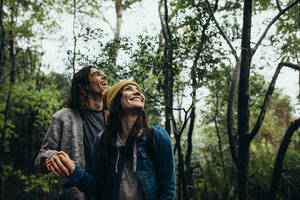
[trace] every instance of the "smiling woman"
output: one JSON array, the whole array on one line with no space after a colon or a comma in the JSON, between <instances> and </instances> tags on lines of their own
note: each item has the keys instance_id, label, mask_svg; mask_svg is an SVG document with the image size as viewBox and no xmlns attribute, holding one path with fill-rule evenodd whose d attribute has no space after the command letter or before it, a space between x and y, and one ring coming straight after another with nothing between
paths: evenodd
<instances>
[{"instance_id":1,"label":"smiling woman","mask_svg":"<svg viewBox=\"0 0 300 200\"><path fill-rule=\"evenodd\" d=\"M122 90L122 96L121 101L122 107L124 111L129 111L139 109L143 109L144 107L145 101L145 97L142 93L139 87L135 85L131 84L132 85L126 85Z\"/></svg>"},{"instance_id":2,"label":"smiling woman","mask_svg":"<svg viewBox=\"0 0 300 200\"><path fill-rule=\"evenodd\" d=\"M86 193L92 194L96 199L109 200L152 200L167 199L171 200L175 198L175 169L172 145L169 135L161 126L148 126L146 114L144 110L145 98L139 85L135 82L126 80L121 82L106 90L103 94L104 101L109 112L106 129L98 135L94 142L93 159L93 174L89 174L64 155L60 155L63 162L68 168L70 173L66 187L75 186Z\"/></svg>"}]
</instances>

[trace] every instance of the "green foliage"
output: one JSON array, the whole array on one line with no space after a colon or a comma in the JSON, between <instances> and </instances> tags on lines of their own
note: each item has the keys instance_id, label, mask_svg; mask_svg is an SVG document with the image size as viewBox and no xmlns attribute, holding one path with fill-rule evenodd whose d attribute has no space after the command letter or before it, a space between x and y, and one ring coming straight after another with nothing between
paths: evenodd
<instances>
[{"instance_id":1,"label":"green foliage","mask_svg":"<svg viewBox=\"0 0 300 200\"><path fill-rule=\"evenodd\" d=\"M16 167L23 167L22 164L24 160L33 161L37 151L39 149L39 145L46 131L52 116L61 106L63 102L59 100L61 96L59 90L56 89L55 84L50 85L41 83L43 86L42 88L38 88L33 82L25 82L17 88L14 92L13 100L11 104L11 113L12 123L16 126L11 130L19 137L12 137L10 144L11 147L8 156L23 154L23 160L16 159L14 162ZM20 152L12 147L18 144L23 144L23 150L24 151ZM18 156L14 158L18 158Z\"/></svg>"},{"instance_id":2,"label":"green foliage","mask_svg":"<svg viewBox=\"0 0 300 200\"><path fill-rule=\"evenodd\" d=\"M50 174L45 175L37 174L33 174L29 176L26 176L24 175L19 178L24 182L25 187L24 191L24 195L28 196L32 196L34 198L38 196L39 196L53 192L56 188L53 187L53 185L58 184L58 179L54 175L49 173Z\"/></svg>"},{"instance_id":3,"label":"green foliage","mask_svg":"<svg viewBox=\"0 0 300 200\"><path fill-rule=\"evenodd\" d=\"M270 181L273 171L273 166L280 143L275 145L263 139L261 143L256 143L251 146L250 167L251 168L250 173L249 192L252 198L259 199L266 199L266 191L268 191L270 185ZM276 195L278 199L295 199L299 198L299 188L300 184L299 179L300 176L299 171L299 161L300 157L297 152L292 146L297 141L293 140L298 136L294 135L292 143L288 149L287 154L285 157L282 175Z\"/></svg>"},{"instance_id":4,"label":"green foliage","mask_svg":"<svg viewBox=\"0 0 300 200\"><path fill-rule=\"evenodd\" d=\"M11 165L5 165L4 168L4 174L5 180L7 185L11 185L14 187L8 187L7 193L11 199L42 199L47 197L52 191L52 195L50 195L50 199L54 199L55 195L53 192L58 189L54 186L58 184L58 179L52 174L43 175L41 174L35 174L27 175L21 170L17 170Z\"/></svg>"},{"instance_id":5,"label":"green foliage","mask_svg":"<svg viewBox=\"0 0 300 200\"><path fill-rule=\"evenodd\" d=\"M4 10L7 12L5 13L8 17L3 19L4 29L5 27L6 32L12 31L13 37L24 38L30 41L30 39L32 40L45 37L45 33L49 33L57 27L57 25L54 19L49 17L52 6L49 2L43 1L33 1L29 0L25 1L20 1L11 0L7 1L4 1ZM35 38L32 37L35 36Z\"/></svg>"},{"instance_id":6,"label":"green foliage","mask_svg":"<svg viewBox=\"0 0 300 200\"><path fill-rule=\"evenodd\" d=\"M33 167L33 163L43 138L47 130L52 115L60 108L68 93L70 82L64 75L53 73L46 75L38 69L35 69L35 63L29 65L23 64L24 69L20 70L16 77L17 81L11 88L8 79L2 79L0 99L4 100L0 104L0 116L1 120L0 127L3 145L3 151L0 155L4 165L3 175L6 192L10 199L41 199L49 195L50 192L57 189L48 183L57 183L53 176L44 176L36 173ZM8 123L3 134L5 113L6 112L7 102L9 91L10 93L9 109L6 119ZM30 60L29 55L34 56L35 52L27 52L22 59L16 61L23 61ZM34 61L39 62L38 57Z\"/></svg>"},{"instance_id":7,"label":"green foliage","mask_svg":"<svg viewBox=\"0 0 300 200\"><path fill-rule=\"evenodd\" d=\"M272 175L272 166L275 160L275 153L273 147L272 149L272 145L267 142L262 142L260 143L256 143L251 146L250 162L249 187L249 193L251 193L251 197L259 199L266 199L267 192L269 188L271 175Z\"/></svg>"},{"instance_id":8,"label":"green foliage","mask_svg":"<svg viewBox=\"0 0 300 200\"><path fill-rule=\"evenodd\" d=\"M272 1L270 0L257 0L259 1L255 1L255 7L256 11L263 11L268 9L272 6L275 6L273 5L272 5Z\"/></svg>"},{"instance_id":9,"label":"green foliage","mask_svg":"<svg viewBox=\"0 0 300 200\"><path fill-rule=\"evenodd\" d=\"M299 51L299 45L300 41L299 32L299 23L300 19L299 12L300 8L299 7L299 3L298 1L298 5L295 6L289 10L288 10L287 14L281 17L278 22L276 28L276 33L275 35L270 37L271 43L275 45L276 45L279 58L278 59L287 61L291 61L294 60L298 65L299 63L300 56ZM282 7L289 5L294 1L289 0L286 4L282 5Z\"/></svg>"}]
</instances>

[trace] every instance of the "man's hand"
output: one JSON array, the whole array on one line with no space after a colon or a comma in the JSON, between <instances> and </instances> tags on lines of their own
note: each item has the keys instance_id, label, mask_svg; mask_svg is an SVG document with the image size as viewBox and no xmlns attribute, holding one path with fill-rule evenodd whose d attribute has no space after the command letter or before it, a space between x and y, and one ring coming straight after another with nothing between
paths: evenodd
<instances>
[{"instance_id":1,"label":"man's hand","mask_svg":"<svg viewBox=\"0 0 300 200\"><path fill-rule=\"evenodd\" d=\"M68 176L74 171L75 167L74 161L72 161L66 153L62 151L58 152L57 152L51 156L49 160L47 159L45 162L45 164L48 170L52 172L57 176L60 177L64 177Z\"/></svg>"}]
</instances>

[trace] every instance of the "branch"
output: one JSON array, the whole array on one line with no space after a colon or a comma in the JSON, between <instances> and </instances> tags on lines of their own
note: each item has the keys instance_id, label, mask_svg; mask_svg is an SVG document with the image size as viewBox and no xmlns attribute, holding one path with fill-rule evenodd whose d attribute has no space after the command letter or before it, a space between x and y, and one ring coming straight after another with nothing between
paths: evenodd
<instances>
[{"instance_id":1,"label":"branch","mask_svg":"<svg viewBox=\"0 0 300 200\"><path fill-rule=\"evenodd\" d=\"M187 124L187 123L189 120L191 116L191 113L188 117L188 112L185 112L184 122L182 126L180 128L180 133L179 131L180 136L181 136ZM189 109L188 110L188 111L193 107L193 103L192 103Z\"/></svg>"},{"instance_id":2,"label":"branch","mask_svg":"<svg viewBox=\"0 0 300 200\"><path fill-rule=\"evenodd\" d=\"M234 123L232 113L233 113L232 109L233 105L235 88L237 79L240 69L240 59L238 59L234 72L232 76L232 81L231 79L229 94L227 108L227 133L229 141L231 153L233 160L237 167L238 163L237 158L236 142L236 138L234 138L235 132L234 134L233 125Z\"/></svg>"},{"instance_id":3,"label":"branch","mask_svg":"<svg viewBox=\"0 0 300 200\"><path fill-rule=\"evenodd\" d=\"M213 10L215 13L218 8L218 4L219 0L216 0L215 3Z\"/></svg>"},{"instance_id":4,"label":"branch","mask_svg":"<svg viewBox=\"0 0 300 200\"><path fill-rule=\"evenodd\" d=\"M75 75L75 68L76 52L77 41L76 32L76 20L77 4L76 0L73 0L74 5L73 6L73 28L72 26L73 30L73 40L74 38L73 47L73 56L71 64L72 66L73 71L73 75Z\"/></svg>"},{"instance_id":5,"label":"branch","mask_svg":"<svg viewBox=\"0 0 300 200\"><path fill-rule=\"evenodd\" d=\"M187 147L185 159L186 169L189 169L190 167L191 158L192 152L192 137L194 129L195 123L196 114L195 111L195 105L194 105L191 111L190 117L190 121L187 135ZM193 100L192 102L194 102ZM196 94L195 95L196 97Z\"/></svg>"},{"instance_id":6,"label":"branch","mask_svg":"<svg viewBox=\"0 0 300 200\"><path fill-rule=\"evenodd\" d=\"M177 128L176 121L174 117L173 112L171 114L171 119L173 128L174 136L176 137L180 136L179 132Z\"/></svg>"},{"instance_id":7,"label":"branch","mask_svg":"<svg viewBox=\"0 0 300 200\"><path fill-rule=\"evenodd\" d=\"M123 8L123 10L126 10L128 7L136 2L140 1L139 0L135 0L129 1L128 0L124 3Z\"/></svg>"},{"instance_id":8,"label":"branch","mask_svg":"<svg viewBox=\"0 0 300 200\"><path fill-rule=\"evenodd\" d=\"M261 126L265 116L266 110L267 109L270 98L274 90L275 84L278 76L283 66L284 66L300 71L300 66L290 63L286 62L283 62L279 63L273 77L271 81L268 89L266 93L265 97L261 110L260 114L256 123L253 129L249 135L249 140L251 141L255 136L258 132Z\"/></svg>"},{"instance_id":9,"label":"branch","mask_svg":"<svg viewBox=\"0 0 300 200\"><path fill-rule=\"evenodd\" d=\"M99 12L104 22L106 22L114 34L116 33L116 31L112 26L108 20L107 20L102 12Z\"/></svg>"},{"instance_id":10,"label":"branch","mask_svg":"<svg viewBox=\"0 0 300 200\"><path fill-rule=\"evenodd\" d=\"M280 17L282 15L291 8L299 2L300 0L295 0L295 1L284 9L279 12L271 21L268 25L260 38L253 49L252 50L251 56L253 56L259 46L264 38L271 27Z\"/></svg>"},{"instance_id":11,"label":"branch","mask_svg":"<svg viewBox=\"0 0 300 200\"><path fill-rule=\"evenodd\" d=\"M291 141L291 139L295 131L297 131L300 126L300 118L297 119L291 123L286 131L277 154L276 161L274 165L274 168L271 182L268 197L268 199L274 199L275 197L275 193L279 182L280 176L282 172L282 167L286 151Z\"/></svg>"},{"instance_id":12,"label":"branch","mask_svg":"<svg viewBox=\"0 0 300 200\"><path fill-rule=\"evenodd\" d=\"M182 90L180 95L178 96L177 94L178 103L180 108L182 108L183 101L184 95L183 94L184 90ZM178 113L178 120L180 125L182 125L181 113L181 109Z\"/></svg>"},{"instance_id":13,"label":"branch","mask_svg":"<svg viewBox=\"0 0 300 200\"><path fill-rule=\"evenodd\" d=\"M162 30L164 40L167 36L166 35L164 24L164 22L161 10L161 6L162 2L158 4L160 5L158 7L159 17L160 19Z\"/></svg>"},{"instance_id":14,"label":"branch","mask_svg":"<svg viewBox=\"0 0 300 200\"><path fill-rule=\"evenodd\" d=\"M215 98L216 96L216 105L215 105L216 107L213 121L214 121L216 131L218 139L218 147L220 152L220 156L221 162L223 169L223 174L226 181L226 179L225 166L223 157L222 146L222 141L220 135L219 127L218 124L218 120L217 120L219 113L219 99L218 92L220 91L216 91Z\"/></svg>"},{"instance_id":15,"label":"branch","mask_svg":"<svg viewBox=\"0 0 300 200\"><path fill-rule=\"evenodd\" d=\"M171 37L171 33L169 25L168 10L167 0L164 0L164 4L165 14L165 21L168 37L168 41Z\"/></svg>"},{"instance_id":16,"label":"branch","mask_svg":"<svg viewBox=\"0 0 300 200\"><path fill-rule=\"evenodd\" d=\"M282 10L282 8L281 8L279 0L276 0L276 4L279 11L280 13Z\"/></svg>"},{"instance_id":17,"label":"branch","mask_svg":"<svg viewBox=\"0 0 300 200\"><path fill-rule=\"evenodd\" d=\"M175 126L176 130L180 137L182 135L183 131L185 128L187 124L187 123L191 116L190 115L188 116L189 111L193 108L194 104L192 103L189 108L188 110L182 109L185 113L184 118L184 122L182 126L180 127L179 128L179 132L178 129L176 127L177 127L176 125L176 121L173 114L172 112L172 120L174 125L175 122Z\"/></svg>"},{"instance_id":18,"label":"branch","mask_svg":"<svg viewBox=\"0 0 300 200\"><path fill-rule=\"evenodd\" d=\"M178 131L175 118L174 119L173 111L171 114L171 118L173 129L174 134L175 138L175 142L174 153L175 156L177 148L179 145L180 139L185 128L189 119L190 119L191 115L187 116L189 111L193 106L193 102L187 112L185 112L184 122L183 125L179 128L180 130Z\"/></svg>"},{"instance_id":19,"label":"branch","mask_svg":"<svg viewBox=\"0 0 300 200\"><path fill-rule=\"evenodd\" d=\"M229 46L236 60L237 63L239 59L236 53L236 50L235 50L227 36L223 30L220 26L216 19L214 15L214 10L212 9L210 4L208 0L205 0L210 10L211 14L211 16L212 16L217 27L220 33L223 37ZM215 8L217 7L216 5L218 4L215 4Z\"/></svg>"}]
</instances>

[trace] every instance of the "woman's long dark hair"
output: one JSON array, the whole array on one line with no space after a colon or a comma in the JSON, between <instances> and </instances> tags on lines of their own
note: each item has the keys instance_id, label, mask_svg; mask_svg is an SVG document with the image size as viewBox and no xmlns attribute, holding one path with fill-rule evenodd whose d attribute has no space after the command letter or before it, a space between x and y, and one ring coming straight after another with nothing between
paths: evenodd
<instances>
[{"instance_id":1,"label":"woman's long dark hair","mask_svg":"<svg viewBox=\"0 0 300 200\"><path fill-rule=\"evenodd\" d=\"M117 139L117 134L122 132L121 122L121 118L123 110L121 104L122 90L117 95L111 106L111 107L107 121L107 126L102 135L98 144L97 160L96 162L100 164L101 162L103 165L103 158L107 163L107 161L113 165L114 161L116 150L115 144ZM147 122L147 117L146 113L143 108L140 112L133 126L130 134L127 139L125 147L126 151L125 150L127 158L132 158L132 153L134 142L139 140L146 134L151 134L151 130ZM141 134L139 134L140 132L141 130Z\"/></svg>"},{"instance_id":2,"label":"woman's long dark hair","mask_svg":"<svg viewBox=\"0 0 300 200\"><path fill-rule=\"evenodd\" d=\"M84 112L87 110L88 106L88 99L90 84L90 82L88 78L90 73L90 69L93 68L97 68L94 66L87 66L85 67L84 67L74 74L72 81L71 87L70 94L68 98L63 105L63 107L66 107L71 108L79 112L81 117L83 118L84 116Z\"/></svg>"}]
</instances>

